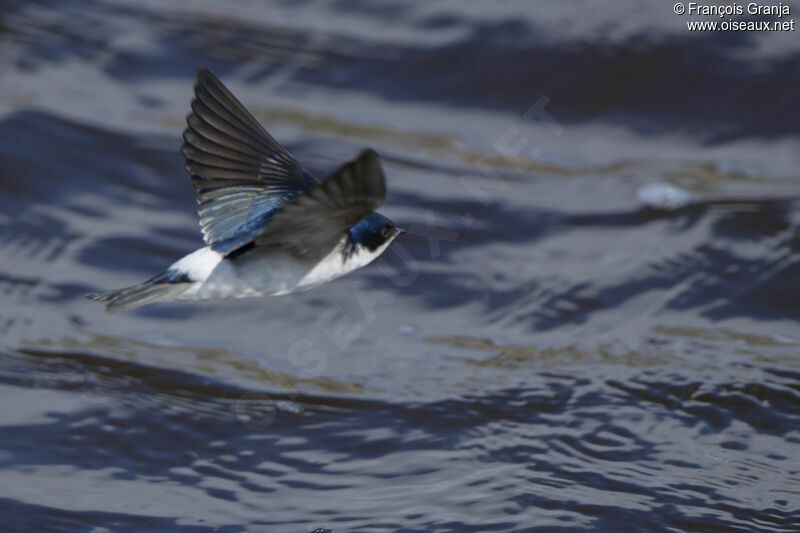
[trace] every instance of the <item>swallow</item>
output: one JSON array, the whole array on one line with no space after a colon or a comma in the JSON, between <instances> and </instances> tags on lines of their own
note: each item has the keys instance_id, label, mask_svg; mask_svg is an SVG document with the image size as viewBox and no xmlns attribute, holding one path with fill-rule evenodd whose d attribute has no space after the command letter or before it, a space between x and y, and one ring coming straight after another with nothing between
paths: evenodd
<instances>
[{"instance_id":1,"label":"swallow","mask_svg":"<svg viewBox=\"0 0 800 533\"><path fill-rule=\"evenodd\" d=\"M130 287L88 294L90 300L105 302L107 312L125 311L156 302L205 300L282 295L307 290L343 276L372 262L404 231L375 210L383 203L386 192L385 178L377 153L369 148L319 182L294 159L259 123L213 73L206 69L199 69L181 150L186 169L197 192L199 220L206 246L187 255L143 283Z\"/></svg>"}]
</instances>

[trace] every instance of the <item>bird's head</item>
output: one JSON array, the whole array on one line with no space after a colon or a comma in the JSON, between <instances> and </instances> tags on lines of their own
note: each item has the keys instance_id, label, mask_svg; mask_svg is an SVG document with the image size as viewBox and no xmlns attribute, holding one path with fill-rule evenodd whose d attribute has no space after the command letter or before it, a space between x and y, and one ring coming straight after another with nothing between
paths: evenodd
<instances>
[{"instance_id":1,"label":"bird's head","mask_svg":"<svg viewBox=\"0 0 800 533\"><path fill-rule=\"evenodd\" d=\"M376 252L384 249L397 237L406 231L399 228L388 218L376 212L374 212L349 229L350 241L365 248L370 252Z\"/></svg>"}]
</instances>

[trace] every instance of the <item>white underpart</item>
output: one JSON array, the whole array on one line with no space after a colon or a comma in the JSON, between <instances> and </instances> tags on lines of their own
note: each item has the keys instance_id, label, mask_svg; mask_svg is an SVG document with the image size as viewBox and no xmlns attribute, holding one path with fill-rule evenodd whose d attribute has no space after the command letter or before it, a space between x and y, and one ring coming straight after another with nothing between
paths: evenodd
<instances>
[{"instance_id":1,"label":"white underpart","mask_svg":"<svg viewBox=\"0 0 800 533\"><path fill-rule=\"evenodd\" d=\"M333 280L357 269L367 265L383 253L393 239L388 240L373 251L361 246L357 245L346 261L342 261L344 257L342 251L347 241L343 239L335 248L301 279L299 288L309 288Z\"/></svg>"},{"instance_id":2,"label":"white underpart","mask_svg":"<svg viewBox=\"0 0 800 533\"><path fill-rule=\"evenodd\" d=\"M238 260L230 261L208 247L196 251L175 263L172 268L185 272L196 283L177 298L181 300L218 299L287 294L309 289L345 275L372 262L388 247L390 241L371 251L359 245L345 258L343 250L348 241L345 237L318 263L302 261L285 254L267 250L252 252Z\"/></svg>"},{"instance_id":3,"label":"white underpart","mask_svg":"<svg viewBox=\"0 0 800 533\"><path fill-rule=\"evenodd\" d=\"M224 256L208 247L204 247L184 257L172 265L171 268L178 270L187 274L192 281L205 281L222 260Z\"/></svg>"}]
</instances>

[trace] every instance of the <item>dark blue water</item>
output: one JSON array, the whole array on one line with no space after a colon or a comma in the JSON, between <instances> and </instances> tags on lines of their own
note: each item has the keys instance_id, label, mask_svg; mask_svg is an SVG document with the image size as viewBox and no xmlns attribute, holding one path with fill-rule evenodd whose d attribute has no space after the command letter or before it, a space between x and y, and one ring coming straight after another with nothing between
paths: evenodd
<instances>
[{"instance_id":1,"label":"dark blue water","mask_svg":"<svg viewBox=\"0 0 800 533\"><path fill-rule=\"evenodd\" d=\"M587 2L274 2L97 1L6 2L0 20L0 515L4 530L34 532L146 532L475 531L799 531L800 505L800 50L797 33L689 32L670 6L623 1L599 10ZM269 299L158 305L109 316L82 294L139 282L201 245L194 196L178 150L196 68L210 67L302 164L321 178L367 145L376 148L385 163L389 192L383 212L409 231L379 262L311 292Z\"/></svg>"}]
</instances>

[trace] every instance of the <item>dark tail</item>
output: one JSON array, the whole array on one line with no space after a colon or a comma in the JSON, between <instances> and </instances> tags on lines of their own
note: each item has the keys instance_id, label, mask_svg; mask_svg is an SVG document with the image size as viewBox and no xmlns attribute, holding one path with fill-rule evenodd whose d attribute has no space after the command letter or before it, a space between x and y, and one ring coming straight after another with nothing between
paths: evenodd
<instances>
[{"instance_id":1,"label":"dark tail","mask_svg":"<svg viewBox=\"0 0 800 533\"><path fill-rule=\"evenodd\" d=\"M87 294L87 298L94 301L107 302L105 311L112 313L126 311L148 304L164 300L172 299L191 287L192 283L155 283L148 281L136 286L119 289Z\"/></svg>"}]
</instances>

